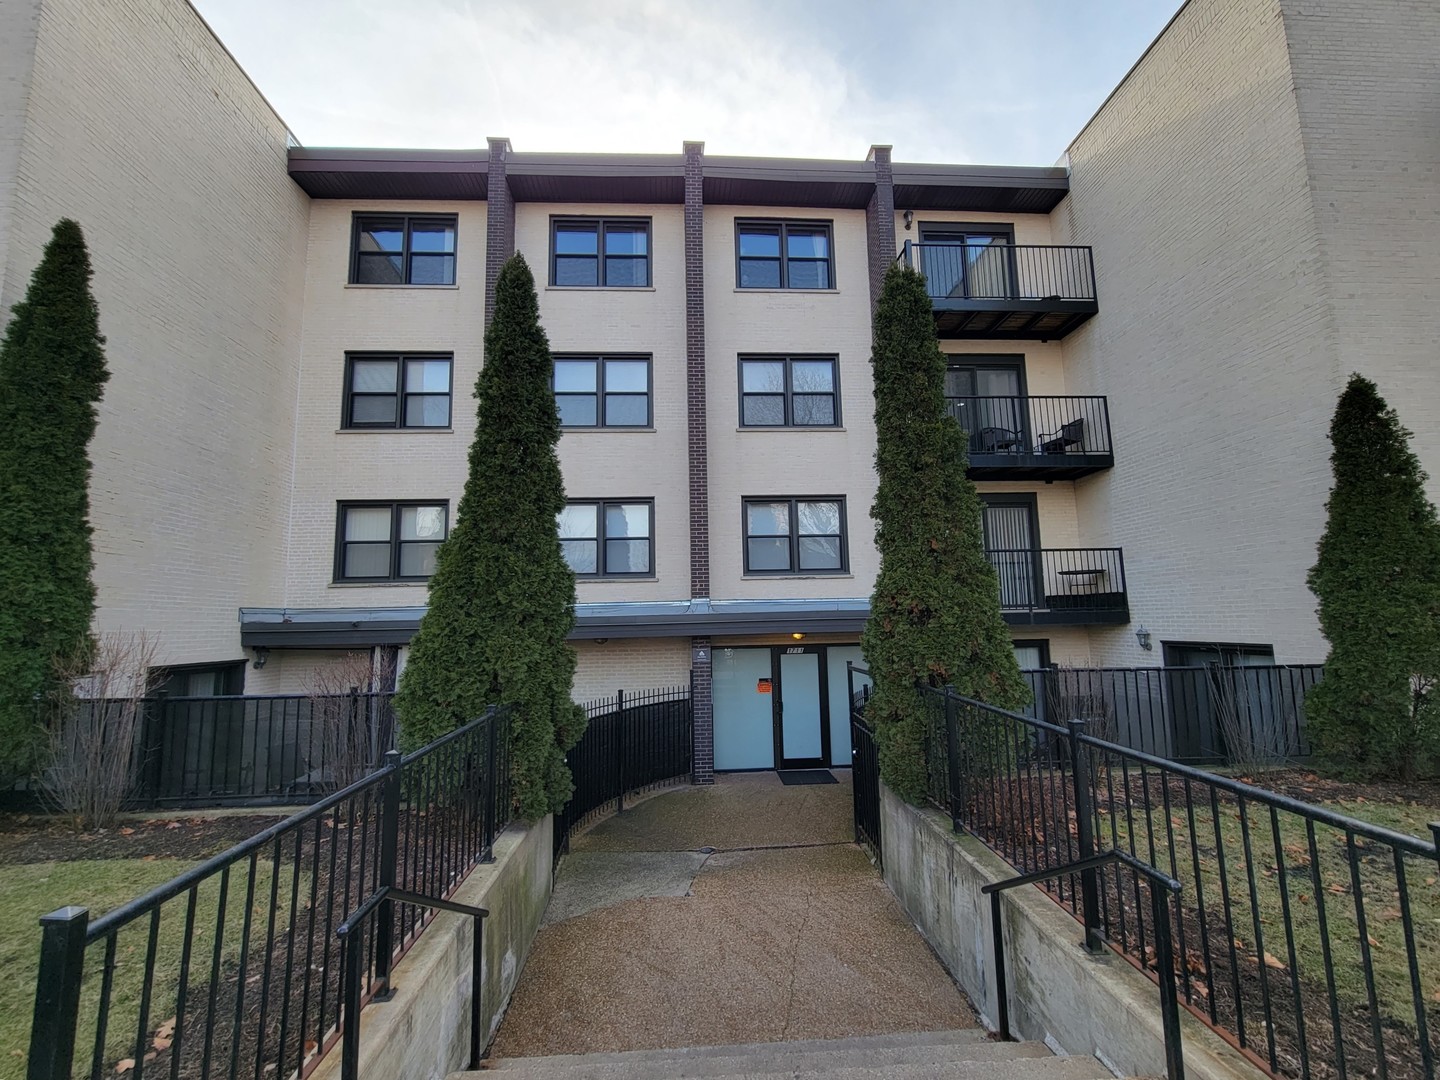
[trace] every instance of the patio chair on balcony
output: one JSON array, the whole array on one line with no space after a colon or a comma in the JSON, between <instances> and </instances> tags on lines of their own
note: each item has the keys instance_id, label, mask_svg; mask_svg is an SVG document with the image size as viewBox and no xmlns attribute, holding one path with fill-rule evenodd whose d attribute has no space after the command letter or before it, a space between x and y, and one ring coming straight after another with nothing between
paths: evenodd
<instances>
[{"instance_id":1,"label":"patio chair on balcony","mask_svg":"<svg viewBox=\"0 0 1440 1080\"><path fill-rule=\"evenodd\" d=\"M1037 452L1044 454L1065 454L1073 448L1080 449L1084 446L1084 417L1064 423L1057 432L1041 435Z\"/></svg>"}]
</instances>

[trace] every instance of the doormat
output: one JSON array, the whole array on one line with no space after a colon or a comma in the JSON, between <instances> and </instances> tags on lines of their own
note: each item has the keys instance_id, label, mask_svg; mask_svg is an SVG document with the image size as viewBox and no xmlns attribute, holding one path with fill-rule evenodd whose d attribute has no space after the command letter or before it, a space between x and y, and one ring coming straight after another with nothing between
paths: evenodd
<instances>
[{"instance_id":1,"label":"doormat","mask_svg":"<svg viewBox=\"0 0 1440 1080\"><path fill-rule=\"evenodd\" d=\"M830 771L822 769L812 770L778 770L777 774L784 785L800 785L835 784L839 782Z\"/></svg>"}]
</instances>

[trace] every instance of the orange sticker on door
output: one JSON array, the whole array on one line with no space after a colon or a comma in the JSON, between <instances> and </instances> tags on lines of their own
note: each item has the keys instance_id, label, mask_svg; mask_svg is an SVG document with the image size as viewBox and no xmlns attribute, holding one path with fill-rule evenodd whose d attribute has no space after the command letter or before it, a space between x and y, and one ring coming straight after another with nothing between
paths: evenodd
<instances>
[{"instance_id":1,"label":"orange sticker on door","mask_svg":"<svg viewBox=\"0 0 1440 1080\"><path fill-rule=\"evenodd\" d=\"M768 678L760 678L757 681L756 693L761 694L768 694L772 693L772 680Z\"/></svg>"}]
</instances>

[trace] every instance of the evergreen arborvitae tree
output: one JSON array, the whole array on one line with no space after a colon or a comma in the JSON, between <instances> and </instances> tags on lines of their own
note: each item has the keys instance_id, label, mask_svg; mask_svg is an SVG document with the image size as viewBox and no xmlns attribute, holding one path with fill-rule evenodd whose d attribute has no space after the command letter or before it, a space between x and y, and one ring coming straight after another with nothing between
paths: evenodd
<instances>
[{"instance_id":1,"label":"evergreen arborvitae tree","mask_svg":"<svg viewBox=\"0 0 1440 1080\"><path fill-rule=\"evenodd\" d=\"M1322 682L1306 698L1306 717L1316 753L1325 766L1350 778L1414 777L1419 768L1434 765L1440 734L1440 691L1432 691L1440 677L1440 531L1435 506L1424 496L1425 475L1409 445L1409 435L1371 381L1355 374L1340 397L1331 425L1333 485L1327 504L1327 523L1307 582L1318 599L1320 626L1331 646Z\"/></svg>"},{"instance_id":2,"label":"evergreen arborvitae tree","mask_svg":"<svg viewBox=\"0 0 1440 1080\"><path fill-rule=\"evenodd\" d=\"M96 404L108 379L97 307L90 289L92 270L82 231L77 223L66 218L57 224L23 301L15 306L0 351L0 773L22 771L34 762L42 731L37 699L56 690L57 665L87 648L95 604L88 491L91 467L87 447L97 427Z\"/></svg>"},{"instance_id":3,"label":"evergreen arborvitae tree","mask_svg":"<svg viewBox=\"0 0 1440 1080\"><path fill-rule=\"evenodd\" d=\"M934 686L952 685L963 695L1005 708L1020 708L1029 698L1001 612L998 579L984 552L980 499L967 474L966 434L946 412L943 393L945 361L935 335L932 307L921 274L893 264L887 273L875 316L873 352L878 488L872 511L881 563L861 644L875 685L867 714L875 726L882 777L898 796L917 802L925 795L924 743L926 718L914 685L922 680Z\"/></svg>"},{"instance_id":4,"label":"evergreen arborvitae tree","mask_svg":"<svg viewBox=\"0 0 1440 1080\"><path fill-rule=\"evenodd\" d=\"M561 431L551 384L552 364L548 340L540 324L533 275L518 253L505 264L498 278L493 319L485 334L484 365L476 385L477 427L469 458L469 473L453 530L439 550L429 592L429 606L413 642L395 704L404 746L413 749L477 717L489 703L513 705L510 745L513 793L521 814L531 818L562 808L574 788L563 756L584 731L584 712L570 700L576 657L565 641L574 621L575 580L559 546L557 517L566 503L556 447Z\"/></svg>"}]
</instances>

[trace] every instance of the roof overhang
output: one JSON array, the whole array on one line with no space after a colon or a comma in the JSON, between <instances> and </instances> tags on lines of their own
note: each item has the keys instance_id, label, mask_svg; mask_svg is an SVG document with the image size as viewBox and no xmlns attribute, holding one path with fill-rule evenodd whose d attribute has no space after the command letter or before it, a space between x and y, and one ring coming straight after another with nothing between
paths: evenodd
<instances>
[{"instance_id":1,"label":"roof overhang","mask_svg":"<svg viewBox=\"0 0 1440 1080\"><path fill-rule=\"evenodd\" d=\"M326 148L321 149L293 148L289 151L289 174L312 199L483 200L487 197L489 163L487 150L405 150Z\"/></svg>"},{"instance_id":2,"label":"roof overhang","mask_svg":"<svg viewBox=\"0 0 1440 1080\"><path fill-rule=\"evenodd\" d=\"M848 599L707 601L703 600L648 603L576 604L576 624L569 639L716 636L797 632L816 633L859 633L868 617L868 599ZM334 648L409 643L426 609L422 607L392 608L304 609L292 608L240 608L243 646L279 648Z\"/></svg>"},{"instance_id":3,"label":"roof overhang","mask_svg":"<svg viewBox=\"0 0 1440 1080\"><path fill-rule=\"evenodd\" d=\"M476 200L488 198L489 150L417 150L295 147L289 151L289 175L314 199ZM516 202L682 204L684 197L684 156L679 154L562 154L510 152L505 159L507 185ZM703 160L703 191L706 204L864 210L875 192L875 164L870 161L746 157L707 155ZM918 164L897 163L893 167L896 209L1048 214L1070 190L1065 168Z\"/></svg>"}]
</instances>

